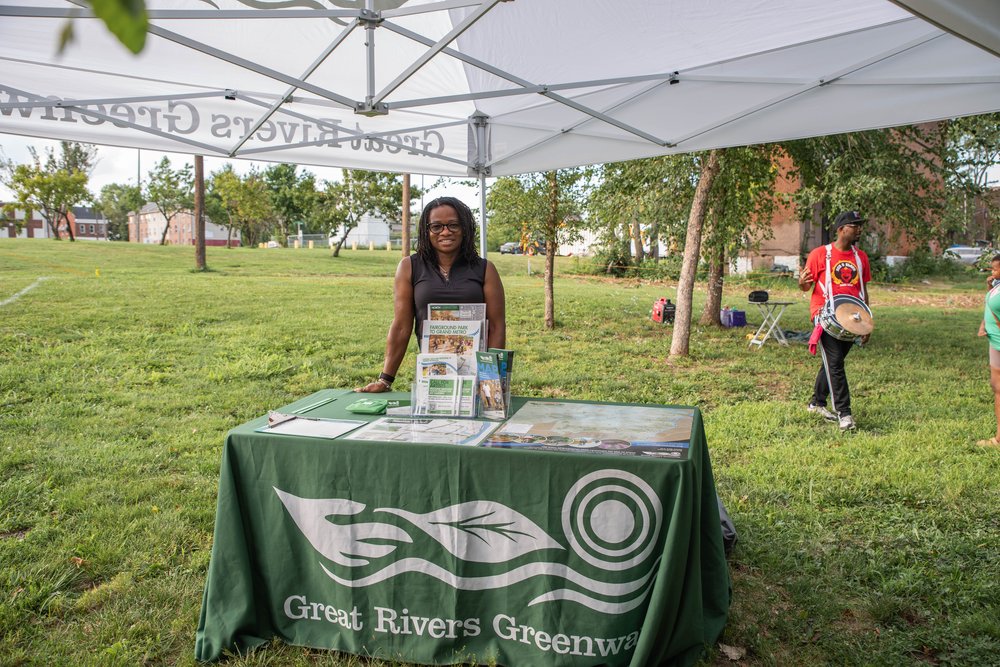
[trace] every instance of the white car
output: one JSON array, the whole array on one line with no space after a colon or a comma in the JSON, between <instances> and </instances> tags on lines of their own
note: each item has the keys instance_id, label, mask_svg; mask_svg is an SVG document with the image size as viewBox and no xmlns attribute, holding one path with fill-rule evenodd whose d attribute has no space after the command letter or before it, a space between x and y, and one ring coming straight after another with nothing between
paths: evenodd
<instances>
[{"instance_id":1,"label":"white car","mask_svg":"<svg viewBox=\"0 0 1000 667\"><path fill-rule=\"evenodd\" d=\"M943 251L943 256L963 264L971 265L976 263L979 258L983 253L983 249L979 247L969 246L952 246Z\"/></svg>"}]
</instances>

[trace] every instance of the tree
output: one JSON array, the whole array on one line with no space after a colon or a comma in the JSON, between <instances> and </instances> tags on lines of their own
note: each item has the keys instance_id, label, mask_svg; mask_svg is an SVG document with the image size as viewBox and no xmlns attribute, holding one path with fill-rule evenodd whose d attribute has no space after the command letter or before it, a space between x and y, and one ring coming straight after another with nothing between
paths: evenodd
<instances>
[{"instance_id":1,"label":"tree","mask_svg":"<svg viewBox=\"0 0 1000 667\"><path fill-rule=\"evenodd\" d=\"M60 227L64 224L70 241L76 240L68 218L71 207L93 198L87 188L89 173L93 166L97 150L95 146L64 141L60 145L60 155L56 155L52 149L47 149L44 163L35 149L31 148L32 163L16 165L10 160L3 163L3 183L14 193L15 205L28 211L38 211L45 220L54 238L61 239Z\"/></svg>"},{"instance_id":2,"label":"tree","mask_svg":"<svg viewBox=\"0 0 1000 667\"><path fill-rule=\"evenodd\" d=\"M511 229L523 228L530 238L544 240L546 249L544 287L545 292L544 311L545 328L553 329L555 325L554 310L554 261L561 240L574 240L582 223L583 200L586 171L579 169L564 169L562 170L500 178L494 183L487 196L487 206L492 211L491 226L495 224Z\"/></svg>"},{"instance_id":3,"label":"tree","mask_svg":"<svg viewBox=\"0 0 1000 667\"><path fill-rule=\"evenodd\" d=\"M284 242L293 232L295 223L308 221L313 211L317 197L315 176L306 170L298 174L296 165L288 164L275 164L267 167L263 173L263 178L268 188L277 224L276 234L278 242Z\"/></svg>"},{"instance_id":4,"label":"tree","mask_svg":"<svg viewBox=\"0 0 1000 667\"><path fill-rule=\"evenodd\" d=\"M719 150L713 150L699 160L701 162L698 181L688 220L682 267L678 283L675 319L670 352L671 357L688 355L689 349L693 290L699 258L703 223L708 213L709 196L720 169Z\"/></svg>"},{"instance_id":5,"label":"tree","mask_svg":"<svg viewBox=\"0 0 1000 667\"><path fill-rule=\"evenodd\" d=\"M313 221L324 231L331 234L339 231L340 236L334 247L333 257L337 257L350 232L364 215L377 215L394 222L399 221L402 215L403 183L397 175L356 169L343 169L343 180L335 182L326 182L324 190L318 195ZM411 188L411 200L421 196L420 188Z\"/></svg>"},{"instance_id":6,"label":"tree","mask_svg":"<svg viewBox=\"0 0 1000 667\"><path fill-rule=\"evenodd\" d=\"M794 161L793 176L799 176L802 186L792 197L800 220L825 227L831 214L844 210L857 210L903 231L919 243L948 235L941 222L946 203L937 131L914 126L852 133L784 142L782 147ZM804 246L800 249L803 256L811 249Z\"/></svg>"},{"instance_id":7,"label":"tree","mask_svg":"<svg viewBox=\"0 0 1000 667\"><path fill-rule=\"evenodd\" d=\"M165 245L170 226L174 218L181 212L191 210L193 206L193 177L190 166L186 164L180 169L176 170L172 169L169 158L164 156L158 164L149 172L145 193L145 199L154 204L159 212L166 219L160 244Z\"/></svg>"},{"instance_id":8,"label":"tree","mask_svg":"<svg viewBox=\"0 0 1000 667\"><path fill-rule=\"evenodd\" d=\"M236 174L231 164L227 163L223 168L211 175L209 186L210 195L206 199L206 209L210 215L223 215L218 221L228 228L227 247L231 246L232 230L239 230L244 243L253 248L267 234L276 215L267 184L259 172L252 170L243 178Z\"/></svg>"},{"instance_id":9,"label":"tree","mask_svg":"<svg viewBox=\"0 0 1000 667\"><path fill-rule=\"evenodd\" d=\"M771 236L772 216L778 202L774 192L774 184L779 172L778 163L780 151L774 144L722 149L719 156L720 167L710 194L702 253L708 264L707 298L699 323L707 325L721 325L720 318L725 268L728 259L734 256L742 246L756 247L760 241Z\"/></svg>"},{"instance_id":10,"label":"tree","mask_svg":"<svg viewBox=\"0 0 1000 667\"><path fill-rule=\"evenodd\" d=\"M946 222L945 227L952 232L952 241L960 232L964 237L975 228L977 212L982 213L985 221L995 220L1000 216L995 199L988 196L990 170L1000 163L1000 114L994 113L951 120L940 125L940 133L936 143L942 150L940 159L947 192ZM997 241L1000 230L989 227L981 230L992 241Z\"/></svg>"},{"instance_id":11,"label":"tree","mask_svg":"<svg viewBox=\"0 0 1000 667\"><path fill-rule=\"evenodd\" d=\"M142 196L140 187L133 185L113 183L103 187L96 203L98 207L108 221L108 240L128 240L128 228L129 212L134 212L138 213L144 202Z\"/></svg>"},{"instance_id":12,"label":"tree","mask_svg":"<svg viewBox=\"0 0 1000 667\"><path fill-rule=\"evenodd\" d=\"M663 238L672 244L684 235L688 213L698 174L697 162L694 155L685 154L606 164L600 167L596 175L597 184L590 194L588 201L592 228L600 230L608 261L608 273L622 273L634 260L640 264L644 255L644 239L648 240L651 260L659 262L659 247Z\"/></svg>"}]
</instances>

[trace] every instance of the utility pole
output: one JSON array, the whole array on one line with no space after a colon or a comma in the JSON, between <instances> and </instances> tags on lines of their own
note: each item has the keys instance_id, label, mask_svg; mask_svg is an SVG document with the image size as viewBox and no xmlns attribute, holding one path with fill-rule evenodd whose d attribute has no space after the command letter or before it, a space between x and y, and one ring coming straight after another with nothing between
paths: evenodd
<instances>
[{"instance_id":1,"label":"utility pole","mask_svg":"<svg viewBox=\"0 0 1000 667\"><path fill-rule=\"evenodd\" d=\"M204 175L203 156L197 154L194 158L194 223L196 259L196 269L200 271L206 271L205 229L204 198Z\"/></svg>"}]
</instances>

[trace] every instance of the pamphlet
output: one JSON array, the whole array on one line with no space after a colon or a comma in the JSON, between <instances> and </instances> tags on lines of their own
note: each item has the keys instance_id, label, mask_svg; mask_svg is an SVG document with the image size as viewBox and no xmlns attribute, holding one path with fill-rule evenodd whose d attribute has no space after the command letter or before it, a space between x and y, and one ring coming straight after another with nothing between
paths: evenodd
<instances>
[{"instance_id":1,"label":"pamphlet","mask_svg":"<svg viewBox=\"0 0 1000 667\"><path fill-rule=\"evenodd\" d=\"M422 378L417 376L414 385L414 415L441 416L456 416L471 417L475 416L475 398L474 389L476 382L475 376L448 375L430 375Z\"/></svg>"},{"instance_id":2,"label":"pamphlet","mask_svg":"<svg viewBox=\"0 0 1000 667\"><path fill-rule=\"evenodd\" d=\"M427 354L421 353L417 355L416 378L420 379L432 376L458 375L458 355L448 353L434 354Z\"/></svg>"},{"instance_id":3,"label":"pamphlet","mask_svg":"<svg viewBox=\"0 0 1000 667\"><path fill-rule=\"evenodd\" d=\"M497 354L501 387L502 387L506 410L509 413L511 402L511 378L514 364L515 352L514 350L496 348L489 348L488 352L493 352Z\"/></svg>"},{"instance_id":4,"label":"pamphlet","mask_svg":"<svg viewBox=\"0 0 1000 667\"><path fill-rule=\"evenodd\" d=\"M458 367L458 374L465 375L474 375L476 366L475 353L479 348L483 325L481 321L425 321L421 344L421 352L427 354L455 354L459 356Z\"/></svg>"},{"instance_id":5,"label":"pamphlet","mask_svg":"<svg viewBox=\"0 0 1000 667\"><path fill-rule=\"evenodd\" d=\"M476 352L478 371L480 407L480 416L489 419L505 419L506 413L504 395L500 379L498 361L498 355L494 352Z\"/></svg>"},{"instance_id":6,"label":"pamphlet","mask_svg":"<svg viewBox=\"0 0 1000 667\"><path fill-rule=\"evenodd\" d=\"M427 320L458 322L470 322L475 321L481 323L479 345L476 349L480 351L485 351L487 342L488 322L486 318L486 303L462 303L460 304L428 304L427 313Z\"/></svg>"},{"instance_id":7,"label":"pamphlet","mask_svg":"<svg viewBox=\"0 0 1000 667\"><path fill-rule=\"evenodd\" d=\"M486 303L466 303L462 304L428 304L427 320L433 320L460 321L481 321L486 319Z\"/></svg>"},{"instance_id":8,"label":"pamphlet","mask_svg":"<svg viewBox=\"0 0 1000 667\"><path fill-rule=\"evenodd\" d=\"M346 439L357 440L364 440L476 446L499 425L495 422L467 419L436 419L420 418L414 419L385 417L377 420L354 432Z\"/></svg>"}]
</instances>

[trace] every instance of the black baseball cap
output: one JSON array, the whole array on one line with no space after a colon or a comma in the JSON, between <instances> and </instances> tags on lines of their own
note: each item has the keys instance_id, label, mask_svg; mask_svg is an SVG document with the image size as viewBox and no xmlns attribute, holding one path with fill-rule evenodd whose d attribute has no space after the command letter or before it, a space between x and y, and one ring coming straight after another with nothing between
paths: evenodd
<instances>
[{"instance_id":1,"label":"black baseball cap","mask_svg":"<svg viewBox=\"0 0 1000 667\"><path fill-rule=\"evenodd\" d=\"M835 230L847 225L858 225L867 222L867 219L861 217L861 215L856 211L844 211L837 216L834 223L833 228Z\"/></svg>"}]
</instances>

